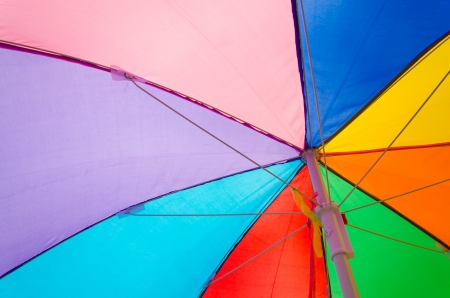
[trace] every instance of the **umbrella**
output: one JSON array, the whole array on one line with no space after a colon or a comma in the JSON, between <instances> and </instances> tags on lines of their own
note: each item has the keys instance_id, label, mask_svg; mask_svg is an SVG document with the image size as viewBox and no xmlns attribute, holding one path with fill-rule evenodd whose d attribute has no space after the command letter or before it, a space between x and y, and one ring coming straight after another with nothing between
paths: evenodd
<instances>
[{"instance_id":1,"label":"umbrella","mask_svg":"<svg viewBox=\"0 0 450 298\"><path fill-rule=\"evenodd\" d=\"M137 3L94 1L23 1L3 2L0 11L1 160L0 167L0 292L3 297L91 297L96 296L204 297L353 297L401 297L448 296L450 271L447 197L449 193L449 136L450 5L444 1L421 3L394 1L364 3L356 1L152 1Z\"/></svg>"}]
</instances>

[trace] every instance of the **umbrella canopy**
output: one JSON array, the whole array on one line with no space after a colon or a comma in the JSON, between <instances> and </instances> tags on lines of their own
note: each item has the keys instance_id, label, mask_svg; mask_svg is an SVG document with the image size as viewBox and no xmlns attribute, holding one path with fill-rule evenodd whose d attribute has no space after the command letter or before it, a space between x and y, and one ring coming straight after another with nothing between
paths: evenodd
<instances>
[{"instance_id":1,"label":"umbrella canopy","mask_svg":"<svg viewBox=\"0 0 450 298\"><path fill-rule=\"evenodd\" d=\"M118 1L19 1L1 3L0 16L0 137L0 293L2 297L92 297L105 296L198 297L338 297L343 296L328 248L331 231L325 227L323 240L315 237L314 217L302 215L291 195L291 188L303 194L305 207L313 209L318 205L309 174L313 166L300 156L315 149L327 194L341 209L355 256L350 262L361 297L407 297L449 296L450 265L447 198L450 192L450 96L450 4L446 1L413 2L407 1L362 2L358 1L152 1L127 3Z\"/></svg>"}]
</instances>

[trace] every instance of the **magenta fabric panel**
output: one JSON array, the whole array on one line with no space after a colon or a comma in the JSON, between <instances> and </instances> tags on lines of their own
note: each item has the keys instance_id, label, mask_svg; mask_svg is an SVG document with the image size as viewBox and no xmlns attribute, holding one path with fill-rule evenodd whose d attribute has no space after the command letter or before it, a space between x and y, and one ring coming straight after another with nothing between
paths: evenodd
<instances>
[{"instance_id":1,"label":"magenta fabric panel","mask_svg":"<svg viewBox=\"0 0 450 298\"><path fill-rule=\"evenodd\" d=\"M110 73L61 60L22 52L0 49L0 206L0 271L1 275L79 231L127 207L173 191L253 168L252 164L151 98L128 81L112 81ZM261 164L267 164L297 156L297 151L227 118L171 94L146 85L145 88L190 118L225 140Z\"/></svg>"},{"instance_id":2,"label":"magenta fabric panel","mask_svg":"<svg viewBox=\"0 0 450 298\"><path fill-rule=\"evenodd\" d=\"M299 75L291 1L247 0L212 1L208 0L134 1L104 0L67 0L62 5L60 0L42 0L37 2L28 0L16 0L0 8L1 31L0 40L31 46L72 56L107 66L115 65L153 82L207 103L302 148L304 143L303 99Z\"/></svg>"}]
</instances>

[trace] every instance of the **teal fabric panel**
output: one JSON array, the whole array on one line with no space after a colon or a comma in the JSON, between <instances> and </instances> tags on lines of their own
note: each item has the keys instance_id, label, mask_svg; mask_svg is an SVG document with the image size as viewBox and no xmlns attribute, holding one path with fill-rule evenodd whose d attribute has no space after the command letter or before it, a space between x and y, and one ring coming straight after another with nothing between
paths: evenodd
<instances>
[{"instance_id":1,"label":"teal fabric panel","mask_svg":"<svg viewBox=\"0 0 450 298\"><path fill-rule=\"evenodd\" d=\"M111 217L63 242L32 260L0 279L0 297L174 297L197 297L202 291L203 286L217 269L232 248L255 220L255 216L199 217L140 217L127 215ZM284 188L283 184L267 173L259 169L228 177L179 192L145 203L145 209L138 213L223 213L256 212L264 210ZM290 181L302 165L300 160L269 167L270 171L282 178Z\"/></svg>"}]
</instances>

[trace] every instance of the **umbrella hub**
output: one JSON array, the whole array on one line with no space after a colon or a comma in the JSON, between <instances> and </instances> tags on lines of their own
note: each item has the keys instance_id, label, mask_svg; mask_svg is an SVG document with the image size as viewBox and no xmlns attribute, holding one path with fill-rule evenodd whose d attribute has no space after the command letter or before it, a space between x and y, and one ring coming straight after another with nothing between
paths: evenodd
<instances>
[{"instance_id":1,"label":"umbrella hub","mask_svg":"<svg viewBox=\"0 0 450 298\"><path fill-rule=\"evenodd\" d=\"M345 254L349 258L354 258L354 253L348 235L346 231L344 221L338 206L335 202L324 202L315 208L315 213L323 223L323 227L327 240L329 244L331 259L334 260L334 257L339 254Z\"/></svg>"}]
</instances>

